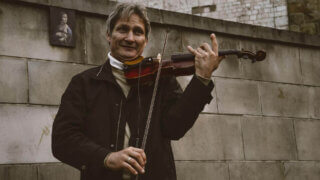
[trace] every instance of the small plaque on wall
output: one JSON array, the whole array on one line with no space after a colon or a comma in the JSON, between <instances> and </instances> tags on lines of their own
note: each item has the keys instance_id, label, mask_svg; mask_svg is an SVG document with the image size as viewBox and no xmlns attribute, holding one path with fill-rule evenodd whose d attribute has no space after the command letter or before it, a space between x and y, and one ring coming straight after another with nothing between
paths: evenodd
<instances>
[{"instance_id":1,"label":"small plaque on wall","mask_svg":"<svg viewBox=\"0 0 320 180\"><path fill-rule=\"evenodd\" d=\"M54 7L50 7L50 43L51 45L60 46L71 47L75 47L75 35L74 31L75 27L75 11L61 8Z\"/></svg>"}]
</instances>

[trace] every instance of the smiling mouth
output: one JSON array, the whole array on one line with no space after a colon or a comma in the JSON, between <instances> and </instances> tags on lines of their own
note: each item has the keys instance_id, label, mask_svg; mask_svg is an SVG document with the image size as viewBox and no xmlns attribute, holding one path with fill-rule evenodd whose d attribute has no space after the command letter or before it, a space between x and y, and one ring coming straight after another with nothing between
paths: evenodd
<instances>
[{"instance_id":1,"label":"smiling mouth","mask_svg":"<svg viewBox=\"0 0 320 180\"><path fill-rule=\"evenodd\" d=\"M130 49L135 49L135 47L127 46L122 46L123 48Z\"/></svg>"}]
</instances>

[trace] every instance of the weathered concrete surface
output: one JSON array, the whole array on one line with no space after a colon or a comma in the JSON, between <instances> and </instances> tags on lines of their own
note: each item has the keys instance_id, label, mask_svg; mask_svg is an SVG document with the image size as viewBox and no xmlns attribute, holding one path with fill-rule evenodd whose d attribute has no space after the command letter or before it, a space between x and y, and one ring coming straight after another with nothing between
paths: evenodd
<instances>
[{"instance_id":1,"label":"weathered concrete surface","mask_svg":"<svg viewBox=\"0 0 320 180\"><path fill-rule=\"evenodd\" d=\"M271 43L260 42L252 41L241 41L241 48L254 52L258 50L262 50L266 51L267 55L266 59L261 62L257 62L253 64L249 61L243 61L243 69L245 78L257 80L262 80L276 82L282 82L300 84L302 83L301 71L299 59L299 48L282 45Z\"/></svg>"},{"instance_id":2,"label":"weathered concrete surface","mask_svg":"<svg viewBox=\"0 0 320 180\"><path fill-rule=\"evenodd\" d=\"M145 57L150 57L148 56L156 57L158 53L162 54L162 59L169 59L173 53L181 52L182 51L181 42L181 33L178 29L169 27L167 27L160 25L154 25L152 28L151 35L150 33L148 43L143 53L144 58ZM165 39L167 33L167 40L164 53L163 55L162 53L165 42Z\"/></svg>"},{"instance_id":3,"label":"weathered concrete surface","mask_svg":"<svg viewBox=\"0 0 320 180\"><path fill-rule=\"evenodd\" d=\"M211 31L252 38L265 39L280 42L287 42L295 44L302 44L306 45L319 47L320 45L319 37L315 36L310 36L299 33L292 32L251 25L237 23L233 22L214 19L173 12L158 9L148 8L148 12L150 16L151 21L155 23L165 24L184 27L189 28L201 29L207 31ZM102 15L108 15L115 6L115 2L113 1L98 0L92 1L88 0L78 1L74 0L70 1L39 0L18 0L16 1L26 2L45 5L47 6L51 5L66 8L79 10L81 11L94 13Z\"/></svg>"},{"instance_id":4,"label":"weathered concrete surface","mask_svg":"<svg viewBox=\"0 0 320 180\"><path fill-rule=\"evenodd\" d=\"M10 57L0 56L0 102L26 103L28 100L28 88L27 67L27 63L25 59L15 58Z\"/></svg>"},{"instance_id":5,"label":"weathered concrete surface","mask_svg":"<svg viewBox=\"0 0 320 180\"><path fill-rule=\"evenodd\" d=\"M15 163L24 163L47 162L56 162L57 160L52 156L51 149L51 131L53 120L57 111L57 107L28 106L30 105L8 105L0 104L0 138L0 164Z\"/></svg>"},{"instance_id":6,"label":"weathered concrete surface","mask_svg":"<svg viewBox=\"0 0 320 180\"><path fill-rule=\"evenodd\" d=\"M212 179L217 180L229 180L228 167L229 166L225 163L205 162L189 161L176 161L177 179L180 180L197 180L201 179L206 180Z\"/></svg>"},{"instance_id":7,"label":"weathered concrete surface","mask_svg":"<svg viewBox=\"0 0 320 180\"><path fill-rule=\"evenodd\" d=\"M276 116L297 117L308 118L310 115L308 107L309 107L309 100L308 87L295 85L284 84L272 83L268 83L264 82L259 84L259 90L261 99L262 107L262 111L264 115L272 116Z\"/></svg>"},{"instance_id":8,"label":"weathered concrete surface","mask_svg":"<svg viewBox=\"0 0 320 180\"><path fill-rule=\"evenodd\" d=\"M37 170L36 166L32 165L0 165L0 179L3 180L37 180Z\"/></svg>"},{"instance_id":9,"label":"weathered concrete surface","mask_svg":"<svg viewBox=\"0 0 320 180\"><path fill-rule=\"evenodd\" d=\"M70 166L64 164L58 163L54 163L50 164L39 164L37 168L38 168L38 179L36 180L79 180L80 178L80 171Z\"/></svg>"},{"instance_id":10,"label":"weathered concrete surface","mask_svg":"<svg viewBox=\"0 0 320 180\"><path fill-rule=\"evenodd\" d=\"M300 51L300 58L302 75L303 83L306 84L311 85L320 86L320 65L319 61L320 57L320 50L318 49L307 49L301 48Z\"/></svg>"},{"instance_id":11,"label":"weathered concrete surface","mask_svg":"<svg viewBox=\"0 0 320 180\"><path fill-rule=\"evenodd\" d=\"M245 160L296 160L297 156L293 125L292 119L279 118L267 117L251 117L247 116L242 119L242 126L244 146L245 156Z\"/></svg>"},{"instance_id":12,"label":"weathered concrete surface","mask_svg":"<svg viewBox=\"0 0 320 180\"><path fill-rule=\"evenodd\" d=\"M320 120L295 120L294 122L297 145L298 151L298 159L301 160L320 160L320 130L319 132L320 126Z\"/></svg>"},{"instance_id":13,"label":"weathered concrete surface","mask_svg":"<svg viewBox=\"0 0 320 180\"><path fill-rule=\"evenodd\" d=\"M309 90L309 105L310 117L313 118L320 119L320 87L310 87Z\"/></svg>"},{"instance_id":14,"label":"weathered concrete surface","mask_svg":"<svg viewBox=\"0 0 320 180\"><path fill-rule=\"evenodd\" d=\"M28 2L28 3L44 5L51 6L55 6L69 9L73 9L86 12L102 14L103 15L109 14L112 10L112 9L115 5L117 3L113 1L99 0L80 0L82 1L74 0L65 1L49 0L16 0L14 1Z\"/></svg>"},{"instance_id":15,"label":"weathered concrete surface","mask_svg":"<svg viewBox=\"0 0 320 180\"><path fill-rule=\"evenodd\" d=\"M216 88L214 88L211 93L211 94L213 98L210 103L205 106L202 112L211 113L217 113L216 95L215 89ZM183 76L177 77L177 79L179 83L183 90L186 88L193 76L194 75L189 75L191 76ZM212 81L214 82L214 80L212 77Z\"/></svg>"},{"instance_id":16,"label":"weathered concrete surface","mask_svg":"<svg viewBox=\"0 0 320 180\"><path fill-rule=\"evenodd\" d=\"M230 162L229 165L230 176L230 180L277 180L284 179L284 176L281 163L271 162Z\"/></svg>"},{"instance_id":17,"label":"weathered concrete surface","mask_svg":"<svg viewBox=\"0 0 320 180\"><path fill-rule=\"evenodd\" d=\"M205 114L200 115L193 128L180 140L172 143L175 157L176 160L244 160L243 149L241 131L241 127L240 122L241 116L221 116Z\"/></svg>"},{"instance_id":18,"label":"weathered concrete surface","mask_svg":"<svg viewBox=\"0 0 320 180\"><path fill-rule=\"evenodd\" d=\"M231 79L219 78L215 78L217 96L218 112L221 113L244 114L248 114L257 115L261 114L261 110L259 97L258 90L258 82L253 81L241 80Z\"/></svg>"},{"instance_id":19,"label":"weathered concrete surface","mask_svg":"<svg viewBox=\"0 0 320 180\"><path fill-rule=\"evenodd\" d=\"M56 62L38 61L28 61L29 77L29 85L30 103L36 104L59 105L60 103L61 97L71 79L74 75L94 66L76 64Z\"/></svg>"},{"instance_id":20,"label":"weathered concrete surface","mask_svg":"<svg viewBox=\"0 0 320 180\"><path fill-rule=\"evenodd\" d=\"M59 61L83 62L84 56L84 49L80 34L81 28L76 28L76 31L72 33L77 37L76 44L76 48L69 48L53 46L49 45L49 12L45 9L28 6L20 6L8 3L0 2L0 8L1 12L0 21L0 40L0 54L3 55L19 57L25 57L39 59L43 59ZM77 16L76 21L77 19L76 26L82 21L80 16Z\"/></svg>"},{"instance_id":21,"label":"weathered concrete surface","mask_svg":"<svg viewBox=\"0 0 320 180\"><path fill-rule=\"evenodd\" d=\"M285 180L319 180L320 176L320 163L318 162L308 161L310 162L285 162L284 164Z\"/></svg>"},{"instance_id":22,"label":"weathered concrete surface","mask_svg":"<svg viewBox=\"0 0 320 180\"><path fill-rule=\"evenodd\" d=\"M104 63L107 57L107 53L109 52L109 45L107 40L106 25L106 19L101 19L90 17L85 17L85 41L86 57L86 61L89 65L90 64L100 65Z\"/></svg>"}]
</instances>

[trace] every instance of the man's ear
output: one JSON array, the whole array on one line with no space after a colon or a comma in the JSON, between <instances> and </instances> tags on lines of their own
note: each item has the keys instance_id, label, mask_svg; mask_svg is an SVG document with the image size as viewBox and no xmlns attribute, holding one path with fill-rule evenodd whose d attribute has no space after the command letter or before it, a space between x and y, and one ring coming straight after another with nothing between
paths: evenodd
<instances>
[{"instance_id":1,"label":"man's ear","mask_svg":"<svg viewBox=\"0 0 320 180\"><path fill-rule=\"evenodd\" d=\"M111 39L111 35L110 37L109 33L105 34L107 35L107 40L110 44Z\"/></svg>"},{"instance_id":2,"label":"man's ear","mask_svg":"<svg viewBox=\"0 0 320 180\"><path fill-rule=\"evenodd\" d=\"M108 42L109 46L111 41L111 37L107 32L106 36L107 34L106 38Z\"/></svg>"},{"instance_id":3,"label":"man's ear","mask_svg":"<svg viewBox=\"0 0 320 180\"><path fill-rule=\"evenodd\" d=\"M148 43L148 39L146 39L144 47L146 47L147 43Z\"/></svg>"}]
</instances>

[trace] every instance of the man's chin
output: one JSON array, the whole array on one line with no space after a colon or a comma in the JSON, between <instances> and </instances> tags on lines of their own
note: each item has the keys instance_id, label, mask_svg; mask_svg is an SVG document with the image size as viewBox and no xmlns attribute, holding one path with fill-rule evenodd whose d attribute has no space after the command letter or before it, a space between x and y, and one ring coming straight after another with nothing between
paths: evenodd
<instances>
[{"instance_id":1,"label":"man's chin","mask_svg":"<svg viewBox=\"0 0 320 180\"><path fill-rule=\"evenodd\" d=\"M123 56L121 57L121 61L124 61L122 62L127 61L131 61L135 60L140 56L135 55L137 56Z\"/></svg>"}]
</instances>

